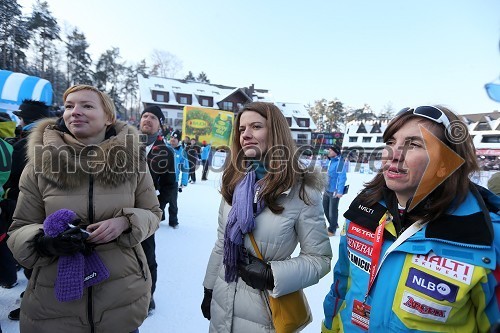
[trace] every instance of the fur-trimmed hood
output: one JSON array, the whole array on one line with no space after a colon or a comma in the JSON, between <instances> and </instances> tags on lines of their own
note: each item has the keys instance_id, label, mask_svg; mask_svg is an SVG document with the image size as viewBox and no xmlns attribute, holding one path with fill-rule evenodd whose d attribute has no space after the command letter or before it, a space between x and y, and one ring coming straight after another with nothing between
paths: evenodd
<instances>
[{"instance_id":1,"label":"fur-trimmed hood","mask_svg":"<svg viewBox=\"0 0 500 333\"><path fill-rule=\"evenodd\" d=\"M139 131L119 120L112 126L117 135L112 135L99 144L95 145L86 145L80 142L69 133L57 126L58 119L53 118L40 121L32 130L28 140L28 165L35 167L35 172L61 189L69 189L78 187L87 182L89 174L93 175L95 180L103 185L112 187L124 182L132 176L140 172L146 172L145 151L139 140Z\"/></svg>"}]
</instances>

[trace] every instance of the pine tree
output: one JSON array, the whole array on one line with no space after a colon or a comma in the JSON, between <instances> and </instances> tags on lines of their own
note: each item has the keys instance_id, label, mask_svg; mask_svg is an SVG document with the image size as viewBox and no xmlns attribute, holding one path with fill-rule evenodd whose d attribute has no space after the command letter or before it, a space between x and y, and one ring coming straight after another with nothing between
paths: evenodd
<instances>
[{"instance_id":1,"label":"pine tree","mask_svg":"<svg viewBox=\"0 0 500 333\"><path fill-rule=\"evenodd\" d=\"M208 83L210 83L210 81L207 77L207 75L203 72L201 72L196 79L197 82Z\"/></svg>"},{"instance_id":2,"label":"pine tree","mask_svg":"<svg viewBox=\"0 0 500 333\"><path fill-rule=\"evenodd\" d=\"M47 2L38 0L34 6L32 14L28 22L28 28L33 34L34 39L33 42L33 46L35 49L35 67L39 73L39 76L45 77L46 63L50 61L51 52L54 48L54 41L60 40L60 29L55 18L52 15L49 9Z\"/></svg>"},{"instance_id":3,"label":"pine tree","mask_svg":"<svg viewBox=\"0 0 500 333\"><path fill-rule=\"evenodd\" d=\"M16 0L0 0L0 63L2 68L7 70L18 71L22 68L26 58L25 50L29 47L29 33L26 28L26 21L21 15L21 7Z\"/></svg>"},{"instance_id":4,"label":"pine tree","mask_svg":"<svg viewBox=\"0 0 500 333\"><path fill-rule=\"evenodd\" d=\"M83 33L79 32L77 28L75 28L70 35L67 36L68 41L66 45L68 80L69 85L80 84L87 84L91 85L93 83L92 76L92 72L90 68L92 61L90 55L87 51L89 46Z\"/></svg>"},{"instance_id":5,"label":"pine tree","mask_svg":"<svg viewBox=\"0 0 500 333\"><path fill-rule=\"evenodd\" d=\"M187 76L184 79L184 80L189 81L194 81L192 82L196 81L196 80L192 72L193 71L189 71Z\"/></svg>"}]
</instances>

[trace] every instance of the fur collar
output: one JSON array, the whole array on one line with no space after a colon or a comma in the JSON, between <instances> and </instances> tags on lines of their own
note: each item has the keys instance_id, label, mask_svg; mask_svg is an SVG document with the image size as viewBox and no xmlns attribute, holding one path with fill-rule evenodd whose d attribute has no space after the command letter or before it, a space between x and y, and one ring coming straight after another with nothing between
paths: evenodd
<instances>
[{"instance_id":1,"label":"fur collar","mask_svg":"<svg viewBox=\"0 0 500 333\"><path fill-rule=\"evenodd\" d=\"M140 145L138 131L124 122L118 121L113 125L117 135L109 137L99 144L87 146L56 125L57 119L52 118L37 122L36 126L31 132L28 139L28 161L34 168L36 173L59 188L68 189L79 187L89 181L89 175L93 175L94 180L104 186L114 187L126 181L139 172L146 172L145 153L144 146Z\"/></svg>"}]
</instances>

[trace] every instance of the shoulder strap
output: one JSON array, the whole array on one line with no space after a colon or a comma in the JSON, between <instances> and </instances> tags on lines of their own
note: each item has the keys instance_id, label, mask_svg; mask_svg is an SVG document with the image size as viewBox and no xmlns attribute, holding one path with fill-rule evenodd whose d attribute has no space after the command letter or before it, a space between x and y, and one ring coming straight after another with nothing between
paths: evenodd
<instances>
[{"instance_id":1,"label":"shoulder strap","mask_svg":"<svg viewBox=\"0 0 500 333\"><path fill-rule=\"evenodd\" d=\"M251 241L258 258L262 260L263 260L263 257L257 245L254 237L252 232L250 232L249 235Z\"/></svg>"}]
</instances>

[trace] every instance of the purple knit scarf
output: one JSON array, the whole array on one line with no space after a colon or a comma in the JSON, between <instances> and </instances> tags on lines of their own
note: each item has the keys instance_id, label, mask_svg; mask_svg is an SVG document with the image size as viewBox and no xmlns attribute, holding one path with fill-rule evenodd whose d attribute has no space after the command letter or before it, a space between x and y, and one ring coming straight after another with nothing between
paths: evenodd
<instances>
[{"instance_id":1,"label":"purple knit scarf","mask_svg":"<svg viewBox=\"0 0 500 333\"><path fill-rule=\"evenodd\" d=\"M236 282L238 275L238 263L243 254L243 245L244 235L252 231L255 227L255 223L253 207L253 202L256 191L261 187L256 181L255 171L249 171L246 175L236 186L233 195L232 202L232 206L228 216L224 237L224 252L223 263L225 267L225 282ZM255 217L263 210L264 206L263 202L259 200Z\"/></svg>"}]
</instances>

